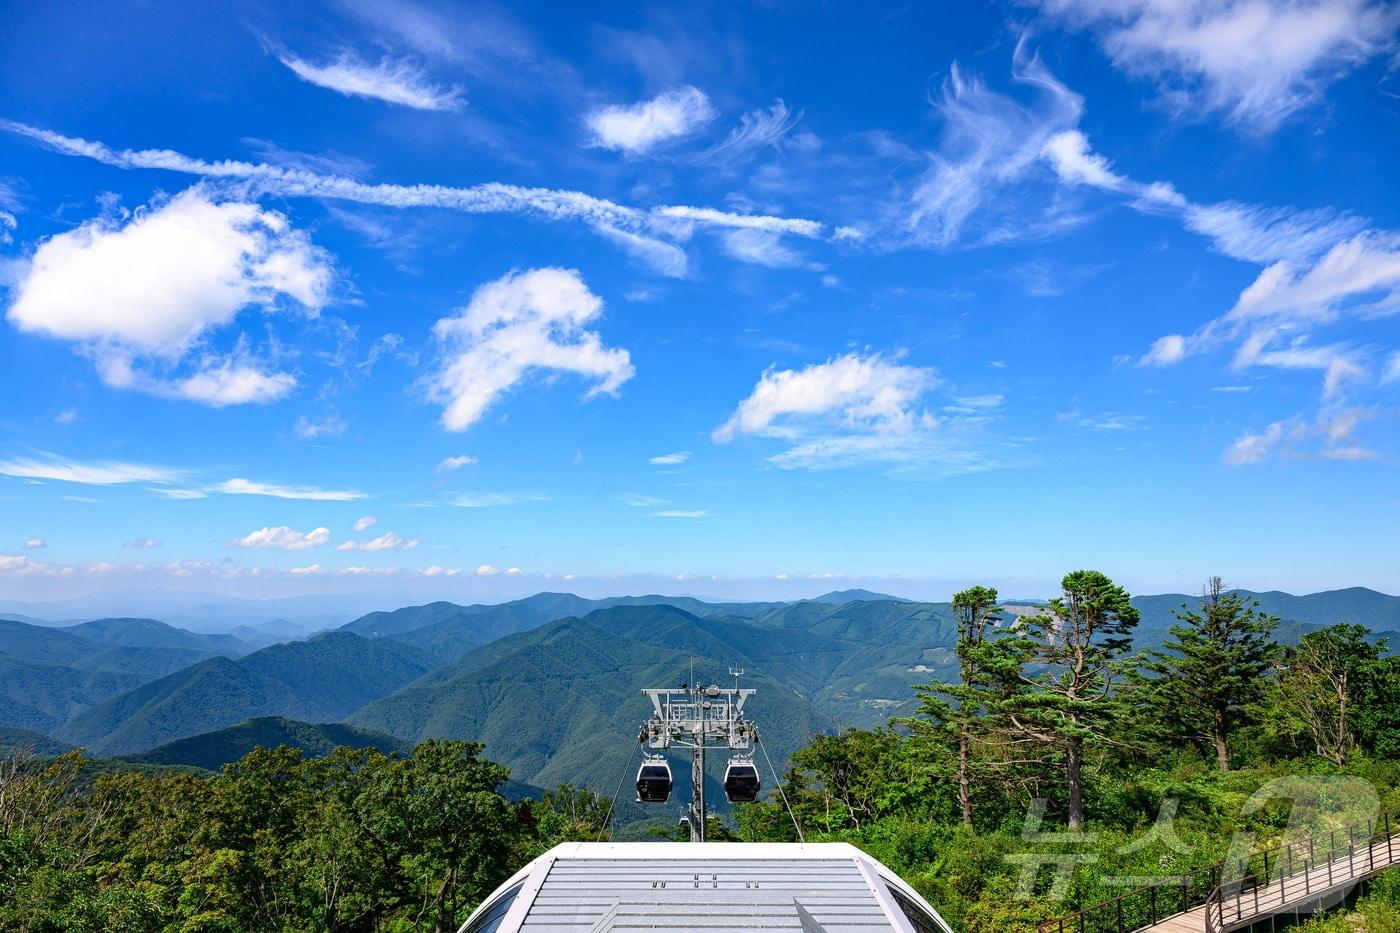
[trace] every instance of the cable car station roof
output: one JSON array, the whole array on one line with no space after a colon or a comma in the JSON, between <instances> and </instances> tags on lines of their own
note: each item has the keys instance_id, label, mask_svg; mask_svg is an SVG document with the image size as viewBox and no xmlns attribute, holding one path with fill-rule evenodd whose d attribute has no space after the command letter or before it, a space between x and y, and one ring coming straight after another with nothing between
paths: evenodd
<instances>
[{"instance_id":1,"label":"cable car station roof","mask_svg":"<svg viewBox=\"0 0 1400 933\"><path fill-rule=\"evenodd\" d=\"M533 861L500 887L464 924L460 933L605 933L638 930L709 931L716 933L762 930L802 933L950 933L936 912L888 868L846 843L631 843L563 843Z\"/></svg>"}]
</instances>

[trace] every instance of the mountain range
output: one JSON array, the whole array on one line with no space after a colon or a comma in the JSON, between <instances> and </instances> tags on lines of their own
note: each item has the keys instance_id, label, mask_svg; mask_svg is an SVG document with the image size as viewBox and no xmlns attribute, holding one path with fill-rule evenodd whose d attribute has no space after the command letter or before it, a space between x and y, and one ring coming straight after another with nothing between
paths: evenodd
<instances>
[{"instance_id":1,"label":"mountain range","mask_svg":"<svg viewBox=\"0 0 1400 933\"><path fill-rule=\"evenodd\" d=\"M851 725L870 727L913 709L912 685L946 677L955 670L956 625L949 604L915 602L863 591L846 591L799 602L711 603L689 597L642 596L592 600L565 593L543 593L495 606L438 602L364 614L327 633L262 647L236 635L190 631L144 618L105 618L59 627L0 619L0 730L0 745L61 748L71 745L145 764L219 765L251 744L287 743L318 755L341 740L399 751L424 738L464 738L486 742L487 755L510 766L515 780L544 788L566 782L610 790L636 759L635 729L650 713L640 689L690 682L729 683L732 668L759 691L748 710L763 730L764 746L776 767L813 734ZM1307 630L1342 621L1359 622L1380 633L1400 631L1400 598L1358 588L1301 596L1275 592L1249 594L1282 619L1279 636L1291 641ZM1186 595L1165 594L1134 599L1142 617L1135 640L1144 647L1161 643L1179 608L1199 601ZM677 784L683 791L688 774L677 768Z\"/></svg>"}]
</instances>

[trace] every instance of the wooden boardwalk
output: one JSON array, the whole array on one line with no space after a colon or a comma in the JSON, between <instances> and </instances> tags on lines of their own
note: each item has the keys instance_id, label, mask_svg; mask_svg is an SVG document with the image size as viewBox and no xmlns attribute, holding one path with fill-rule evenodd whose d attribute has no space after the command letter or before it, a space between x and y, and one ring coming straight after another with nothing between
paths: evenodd
<instances>
[{"instance_id":1,"label":"wooden boardwalk","mask_svg":"<svg viewBox=\"0 0 1400 933\"><path fill-rule=\"evenodd\" d=\"M1400 865L1400 814L1387 813L1382 818L1251 855L1248 860L1198 869L1183 876L1168 878L1038 925L1038 933L1229 933L1278 915L1335 906L1354 885L1393 865Z\"/></svg>"},{"instance_id":2,"label":"wooden boardwalk","mask_svg":"<svg viewBox=\"0 0 1400 933\"><path fill-rule=\"evenodd\" d=\"M1390 836L1324 864L1251 886L1247 880L1236 891L1225 885L1212 900L1189 911L1166 918L1154 925L1139 928L1145 933L1205 933L1209 929L1219 933L1235 930L1272 915L1286 913L1335 897L1357 883L1394 864L1400 864L1400 839ZM1207 925L1207 910L1213 913L1211 925Z\"/></svg>"}]
</instances>

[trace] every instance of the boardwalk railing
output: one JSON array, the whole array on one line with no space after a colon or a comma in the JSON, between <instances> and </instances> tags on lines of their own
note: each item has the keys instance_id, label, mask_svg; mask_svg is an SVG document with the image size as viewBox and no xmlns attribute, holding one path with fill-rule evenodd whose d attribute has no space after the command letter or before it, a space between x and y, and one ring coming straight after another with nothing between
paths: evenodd
<instances>
[{"instance_id":1,"label":"boardwalk railing","mask_svg":"<svg viewBox=\"0 0 1400 933\"><path fill-rule=\"evenodd\" d=\"M1213 890L1205 901L1204 933L1219 933L1304 903L1332 895L1394 864L1400 852L1400 825L1395 825L1400 814L1385 813L1380 818L1277 848L1271 874L1267 864L1264 869L1238 873L1235 878Z\"/></svg>"},{"instance_id":2,"label":"boardwalk railing","mask_svg":"<svg viewBox=\"0 0 1400 933\"><path fill-rule=\"evenodd\" d=\"M1180 875L1166 876L1158 881L1039 924L1037 933L1127 933L1156 925L1169 918L1206 904L1204 933L1219 933L1252 917L1308 897L1321 896L1331 889L1365 877L1394 862L1383 856L1388 845L1400 857L1400 841L1392 833L1400 833L1400 814L1385 814L1381 818L1254 853L1247 858L1231 860ZM1380 832L1383 863L1377 859L1373 842ZM1318 880L1327 880L1329 871L1334 883L1319 887ZM1257 908L1252 899L1257 895L1261 898Z\"/></svg>"}]
</instances>

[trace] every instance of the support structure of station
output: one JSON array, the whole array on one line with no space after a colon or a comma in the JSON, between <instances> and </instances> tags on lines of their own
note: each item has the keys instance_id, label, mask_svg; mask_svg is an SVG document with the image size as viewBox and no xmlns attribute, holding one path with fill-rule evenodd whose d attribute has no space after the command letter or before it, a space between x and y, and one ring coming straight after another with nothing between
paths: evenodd
<instances>
[{"instance_id":1,"label":"support structure of station","mask_svg":"<svg viewBox=\"0 0 1400 933\"><path fill-rule=\"evenodd\" d=\"M692 750L692 798L687 811L691 842L704 842L706 832L705 771L706 750L710 748L747 753L759 739L757 725L744 717L744 705L757 692L754 688L738 688L738 677L744 672L731 670L736 685L731 688L685 684L673 689L646 689L642 691L651 701L654 715L643 725L639 738L642 744L659 753L675 748ZM756 781L757 773L750 756L738 756L731 759L731 766L751 767Z\"/></svg>"}]
</instances>

